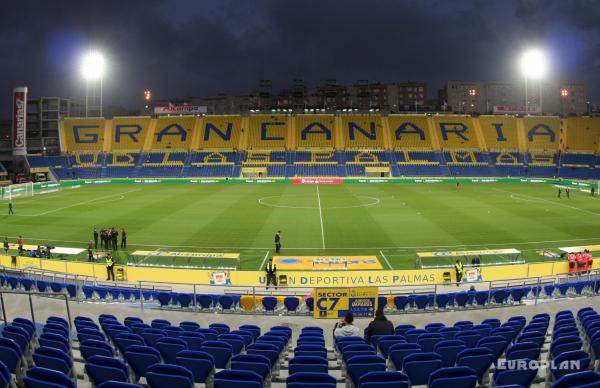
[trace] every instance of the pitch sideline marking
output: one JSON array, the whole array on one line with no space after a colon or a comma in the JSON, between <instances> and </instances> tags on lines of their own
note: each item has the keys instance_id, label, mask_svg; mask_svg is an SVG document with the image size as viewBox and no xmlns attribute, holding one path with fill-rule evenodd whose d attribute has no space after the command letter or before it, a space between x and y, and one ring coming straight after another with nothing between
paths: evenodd
<instances>
[{"instance_id":1,"label":"pitch sideline marking","mask_svg":"<svg viewBox=\"0 0 600 388\"><path fill-rule=\"evenodd\" d=\"M124 199L124 195L133 192L139 191L142 189L134 189L136 190L131 190L123 192L96 198L86 201L79 202L71 205L67 206L46 211L41 213L30 215L23 215L19 214L15 216L30 217L37 217L46 215L54 213L59 211L68 209L74 207L90 203L100 200L117 196L120 196L119 200Z\"/></svg>"},{"instance_id":2,"label":"pitch sideline marking","mask_svg":"<svg viewBox=\"0 0 600 388\"><path fill-rule=\"evenodd\" d=\"M324 228L323 221L321 204L320 199L319 185L317 183L316 188L317 194L318 206L320 221L321 230L322 242L322 248L324 249L326 248L325 243Z\"/></svg>"},{"instance_id":3,"label":"pitch sideline marking","mask_svg":"<svg viewBox=\"0 0 600 388\"><path fill-rule=\"evenodd\" d=\"M263 269L266 261L269 255L270 251L268 249L258 269L259 271Z\"/></svg>"},{"instance_id":4,"label":"pitch sideline marking","mask_svg":"<svg viewBox=\"0 0 600 388\"><path fill-rule=\"evenodd\" d=\"M373 247L328 247L327 250L384 250L406 250L440 248L475 247L483 247L487 245L492 246L499 246L516 245L514 246L537 244L548 243L586 241L600 241L600 238L580 238L576 239L569 239L547 240L523 242L490 243L474 244L444 245L414 246ZM259 250L264 251L272 248L262 247L257 247L205 246L197 246L179 245L175 246L171 245L145 244L131 244L132 247L148 247L171 248L217 249L232 250ZM37 238L25 236L25 238L36 241L64 242L69 243L88 244L88 241L64 240L55 239ZM318 250L323 249L318 247L291 247L285 249L292 250ZM10 238L16 239L18 236L7 236Z\"/></svg>"},{"instance_id":5,"label":"pitch sideline marking","mask_svg":"<svg viewBox=\"0 0 600 388\"><path fill-rule=\"evenodd\" d=\"M382 250L380 250L380 253L383 258L387 264L390 270L391 269L392 271L393 267L392 266L385 255L384 254Z\"/></svg>"}]
</instances>

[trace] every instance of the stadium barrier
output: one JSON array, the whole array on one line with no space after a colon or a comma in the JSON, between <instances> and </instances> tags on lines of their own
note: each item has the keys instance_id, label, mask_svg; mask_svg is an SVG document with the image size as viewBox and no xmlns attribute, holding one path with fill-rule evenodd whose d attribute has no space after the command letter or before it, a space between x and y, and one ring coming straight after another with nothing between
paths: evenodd
<instances>
[{"instance_id":1,"label":"stadium barrier","mask_svg":"<svg viewBox=\"0 0 600 388\"><path fill-rule=\"evenodd\" d=\"M421 177L423 178L379 178L375 179L363 178L335 178L335 182L328 178L300 179L295 179L297 183L304 184L349 183L461 183L523 183L540 184L544 183L554 185L558 184L578 187L582 189L589 189L597 185L598 181L589 182L565 179L535 178L448 178L441 177L437 178ZM244 184L293 183L294 179L276 178L263 179L211 178L202 179L166 178L141 178L137 179L96 179L64 180L59 182L33 183L33 193L40 192L53 192L57 189L64 188L78 188L86 185L113 184Z\"/></svg>"},{"instance_id":2,"label":"stadium barrier","mask_svg":"<svg viewBox=\"0 0 600 388\"><path fill-rule=\"evenodd\" d=\"M448 271L453 278L454 271L447 268L430 268L428 269L402 270L352 271L337 270L321 271L279 271L279 275L286 275L288 287L308 287L325 286L329 287L382 286L427 285L443 284ZM115 265L116 273L121 274L123 279L134 282L143 281L160 281L191 283L202 285L261 286L266 284L266 277L264 271L244 271L210 270L182 268L148 267ZM96 278L103 278L106 273L105 264L49 259L33 258L18 256L13 260L12 256L0 255L0 265L9 268L46 270ZM518 278L554 276L568 273L568 264L565 260L539 263L527 263L508 266L504 265L480 267L481 279L489 281L507 280ZM595 260L594 269L600 268L600 260Z\"/></svg>"},{"instance_id":3,"label":"stadium barrier","mask_svg":"<svg viewBox=\"0 0 600 388\"><path fill-rule=\"evenodd\" d=\"M198 312L231 313L276 313L313 315L316 304L313 292L320 287L292 288L281 287L277 289L261 287L211 287L190 283L136 282L109 282L70 274L2 268L0 272L0 303L3 292L25 293L31 295L65 298L66 302L97 302L125 304L129 307ZM600 295L600 271L596 270L589 273L577 276L562 275L549 277L537 277L499 281L482 281L463 284L463 288L455 289L453 285L444 284L386 287L339 287L338 289L366 290L375 288L379 296L376 303L389 314L484 309L513 306L537 305L538 301L574 297L592 297ZM288 303L291 298L297 300L292 308ZM475 286L474 290L467 291L466 287Z\"/></svg>"}]
</instances>

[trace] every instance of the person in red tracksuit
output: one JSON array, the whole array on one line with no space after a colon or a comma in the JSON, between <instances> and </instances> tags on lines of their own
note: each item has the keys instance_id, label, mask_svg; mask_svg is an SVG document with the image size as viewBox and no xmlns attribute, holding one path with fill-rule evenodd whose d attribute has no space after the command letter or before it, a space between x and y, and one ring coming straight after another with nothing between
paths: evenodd
<instances>
[{"instance_id":1,"label":"person in red tracksuit","mask_svg":"<svg viewBox=\"0 0 600 388\"><path fill-rule=\"evenodd\" d=\"M592 269L593 265L593 256L589 250L587 250L585 251L586 261L586 269L589 273Z\"/></svg>"},{"instance_id":2,"label":"person in red tracksuit","mask_svg":"<svg viewBox=\"0 0 600 388\"><path fill-rule=\"evenodd\" d=\"M584 272L586 267L587 261L584 257L584 255L580 252L579 251L576 255L577 267L577 272L581 273Z\"/></svg>"},{"instance_id":3,"label":"person in red tracksuit","mask_svg":"<svg viewBox=\"0 0 600 388\"><path fill-rule=\"evenodd\" d=\"M575 258L575 254L573 253L569 253L568 258L569 273L573 273L575 270L577 264Z\"/></svg>"}]
</instances>

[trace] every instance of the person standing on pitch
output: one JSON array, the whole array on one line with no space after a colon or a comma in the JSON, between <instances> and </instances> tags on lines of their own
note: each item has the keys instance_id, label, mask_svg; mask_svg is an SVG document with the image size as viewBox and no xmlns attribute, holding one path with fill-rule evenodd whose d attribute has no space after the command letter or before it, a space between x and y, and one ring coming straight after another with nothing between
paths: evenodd
<instances>
[{"instance_id":1,"label":"person standing on pitch","mask_svg":"<svg viewBox=\"0 0 600 388\"><path fill-rule=\"evenodd\" d=\"M558 189L558 196L557 194L558 198L561 198L561 191L562 193L560 186Z\"/></svg>"},{"instance_id":2,"label":"person standing on pitch","mask_svg":"<svg viewBox=\"0 0 600 388\"><path fill-rule=\"evenodd\" d=\"M114 269L114 260L111 254L109 252L106 257L107 281L108 280L115 280Z\"/></svg>"},{"instance_id":3,"label":"person standing on pitch","mask_svg":"<svg viewBox=\"0 0 600 388\"><path fill-rule=\"evenodd\" d=\"M277 282L276 273L277 269L275 264L273 264L272 259L273 258L270 258L267 264L265 269L266 271L266 281L267 279L266 288L268 289L270 285L277 287Z\"/></svg>"},{"instance_id":4,"label":"person standing on pitch","mask_svg":"<svg viewBox=\"0 0 600 388\"><path fill-rule=\"evenodd\" d=\"M24 241L22 237L23 236L19 236L17 241L18 247L19 256L22 256L24 251Z\"/></svg>"},{"instance_id":5,"label":"person standing on pitch","mask_svg":"<svg viewBox=\"0 0 600 388\"><path fill-rule=\"evenodd\" d=\"M121 234L121 248L124 249L126 248L127 235L125 230L123 227Z\"/></svg>"},{"instance_id":6,"label":"person standing on pitch","mask_svg":"<svg viewBox=\"0 0 600 388\"><path fill-rule=\"evenodd\" d=\"M14 215L13 206L12 201L8 203L8 214L10 215Z\"/></svg>"},{"instance_id":7,"label":"person standing on pitch","mask_svg":"<svg viewBox=\"0 0 600 388\"><path fill-rule=\"evenodd\" d=\"M93 234L95 250L98 250L98 241L99 235L98 231L96 227L95 226L93 230Z\"/></svg>"},{"instance_id":8,"label":"person standing on pitch","mask_svg":"<svg viewBox=\"0 0 600 388\"><path fill-rule=\"evenodd\" d=\"M570 198L570 189L567 187L565 190L566 195L569 200Z\"/></svg>"},{"instance_id":9,"label":"person standing on pitch","mask_svg":"<svg viewBox=\"0 0 600 388\"><path fill-rule=\"evenodd\" d=\"M9 246L9 242L6 236L3 243L3 247L6 255L7 253L8 255Z\"/></svg>"},{"instance_id":10,"label":"person standing on pitch","mask_svg":"<svg viewBox=\"0 0 600 388\"><path fill-rule=\"evenodd\" d=\"M275 233L274 241L275 243L276 253L279 253L281 248L281 231L277 231L276 235Z\"/></svg>"}]
</instances>

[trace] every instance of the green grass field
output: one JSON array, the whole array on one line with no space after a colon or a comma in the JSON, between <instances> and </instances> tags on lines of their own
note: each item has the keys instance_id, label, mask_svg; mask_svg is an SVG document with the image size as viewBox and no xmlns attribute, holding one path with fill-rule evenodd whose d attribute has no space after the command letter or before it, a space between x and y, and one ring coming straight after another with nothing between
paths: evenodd
<instances>
[{"instance_id":1,"label":"green grass field","mask_svg":"<svg viewBox=\"0 0 600 388\"><path fill-rule=\"evenodd\" d=\"M14 201L15 216L8 216L6 202L3 206L0 227L0 238L8 236L12 243L19 234L23 235L26 243L49 243L60 246L85 248L95 226L125 228L128 233L128 250L142 249L147 250L161 249L202 252L240 252L242 269L257 270L266 257L274 254L273 235L278 230L282 230L283 255L377 255L385 269L415 268L415 252L452 249L516 248L523 251L528 262L546 260L536 252L543 248L600 243L599 223L600 201L582 192L572 190L571 199L557 199L555 187L544 184L464 184L458 188L453 184L346 184L342 185L238 184L191 185L173 184L105 184L18 199ZM161 259L176 265L185 259ZM125 261L126 253L120 252L118 257Z\"/></svg>"}]
</instances>

